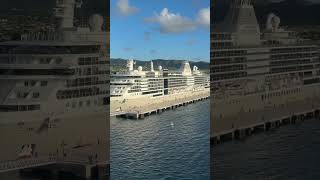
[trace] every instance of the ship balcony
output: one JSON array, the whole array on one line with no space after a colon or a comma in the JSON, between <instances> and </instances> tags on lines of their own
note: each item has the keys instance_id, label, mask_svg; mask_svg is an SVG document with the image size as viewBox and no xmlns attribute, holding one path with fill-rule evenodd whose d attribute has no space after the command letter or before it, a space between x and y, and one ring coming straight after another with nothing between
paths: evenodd
<instances>
[{"instance_id":1,"label":"ship balcony","mask_svg":"<svg viewBox=\"0 0 320 180\"><path fill-rule=\"evenodd\" d=\"M300 49L296 50L284 51L271 52L272 55L284 55L289 54L287 55L296 54L308 54L312 53L313 54L317 53L317 52L316 48L315 50L307 50Z\"/></svg>"},{"instance_id":2,"label":"ship balcony","mask_svg":"<svg viewBox=\"0 0 320 180\"><path fill-rule=\"evenodd\" d=\"M115 83L110 83L111 86L131 86L135 84L133 83L127 83L113 82Z\"/></svg>"},{"instance_id":3,"label":"ship balcony","mask_svg":"<svg viewBox=\"0 0 320 180\"><path fill-rule=\"evenodd\" d=\"M20 69L16 68L14 69L0 69L0 75L14 75L18 76L23 75L23 76L34 75L40 75L38 76L45 75L55 75L59 76L68 75L74 75L75 73L75 69L67 68L61 69L63 68L59 68L51 69L53 68L47 69Z\"/></svg>"},{"instance_id":4,"label":"ship balcony","mask_svg":"<svg viewBox=\"0 0 320 180\"><path fill-rule=\"evenodd\" d=\"M11 57L14 53L15 56L25 56L27 57L31 55L34 56L55 56L68 57L77 56L77 57L90 55L99 56L101 53L101 46L95 42L81 42L83 41L75 42L68 42L42 41L20 41L18 42L6 42L0 44L0 54L6 56L10 55Z\"/></svg>"},{"instance_id":5,"label":"ship balcony","mask_svg":"<svg viewBox=\"0 0 320 180\"><path fill-rule=\"evenodd\" d=\"M0 69L36 69L34 68L39 69L68 69L75 66L72 64L58 64L60 65L54 64L1 64L0 62Z\"/></svg>"},{"instance_id":6,"label":"ship balcony","mask_svg":"<svg viewBox=\"0 0 320 180\"><path fill-rule=\"evenodd\" d=\"M22 79L33 79L35 78L40 80L44 79L52 79L71 78L75 76L75 70L73 69L0 69L0 79L13 79L17 80Z\"/></svg>"},{"instance_id":7,"label":"ship balcony","mask_svg":"<svg viewBox=\"0 0 320 180\"><path fill-rule=\"evenodd\" d=\"M74 76L62 76L48 75L42 76L34 75L24 76L8 75L0 75L0 80L27 80L31 79L44 80L59 80L63 81L65 80L74 79Z\"/></svg>"}]
</instances>

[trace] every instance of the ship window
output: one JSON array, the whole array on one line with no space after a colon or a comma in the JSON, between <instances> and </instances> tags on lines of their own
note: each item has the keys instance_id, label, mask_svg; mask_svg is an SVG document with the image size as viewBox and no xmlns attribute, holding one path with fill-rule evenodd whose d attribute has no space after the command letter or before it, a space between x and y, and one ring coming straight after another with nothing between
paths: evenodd
<instances>
[{"instance_id":1,"label":"ship window","mask_svg":"<svg viewBox=\"0 0 320 180\"><path fill-rule=\"evenodd\" d=\"M19 106L19 111L27 111L27 106Z\"/></svg>"},{"instance_id":2,"label":"ship window","mask_svg":"<svg viewBox=\"0 0 320 180\"><path fill-rule=\"evenodd\" d=\"M29 111L35 110L39 110L40 109L40 105L29 105L28 108Z\"/></svg>"},{"instance_id":3,"label":"ship window","mask_svg":"<svg viewBox=\"0 0 320 180\"><path fill-rule=\"evenodd\" d=\"M108 97L104 97L103 100L103 105L109 105L110 103L110 98Z\"/></svg>"},{"instance_id":4,"label":"ship window","mask_svg":"<svg viewBox=\"0 0 320 180\"><path fill-rule=\"evenodd\" d=\"M45 64L45 59L41 58L40 60L40 64Z\"/></svg>"},{"instance_id":5,"label":"ship window","mask_svg":"<svg viewBox=\"0 0 320 180\"><path fill-rule=\"evenodd\" d=\"M5 69L0 69L0 74L3 75L73 75L74 73L74 69L9 69L11 70Z\"/></svg>"},{"instance_id":6,"label":"ship window","mask_svg":"<svg viewBox=\"0 0 320 180\"><path fill-rule=\"evenodd\" d=\"M33 98L39 98L40 94L41 93L35 92L37 93L33 93Z\"/></svg>"},{"instance_id":7,"label":"ship window","mask_svg":"<svg viewBox=\"0 0 320 180\"><path fill-rule=\"evenodd\" d=\"M41 81L41 86L47 86L47 83L49 82L45 81Z\"/></svg>"},{"instance_id":8,"label":"ship window","mask_svg":"<svg viewBox=\"0 0 320 180\"><path fill-rule=\"evenodd\" d=\"M73 102L72 104L72 108L75 108L76 106L76 102Z\"/></svg>"},{"instance_id":9,"label":"ship window","mask_svg":"<svg viewBox=\"0 0 320 180\"><path fill-rule=\"evenodd\" d=\"M32 81L30 82L31 86L35 86L36 82L37 81Z\"/></svg>"},{"instance_id":10,"label":"ship window","mask_svg":"<svg viewBox=\"0 0 320 180\"><path fill-rule=\"evenodd\" d=\"M0 112L11 112L18 111L18 106L8 105L0 105Z\"/></svg>"},{"instance_id":11,"label":"ship window","mask_svg":"<svg viewBox=\"0 0 320 180\"><path fill-rule=\"evenodd\" d=\"M66 104L66 107L70 107L70 103L68 101Z\"/></svg>"},{"instance_id":12,"label":"ship window","mask_svg":"<svg viewBox=\"0 0 320 180\"><path fill-rule=\"evenodd\" d=\"M83 103L82 101L79 101L79 107L82 107Z\"/></svg>"},{"instance_id":13,"label":"ship window","mask_svg":"<svg viewBox=\"0 0 320 180\"><path fill-rule=\"evenodd\" d=\"M86 101L87 106L90 106L91 101L89 100Z\"/></svg>"},{"instance_id":14,"label":"ship window","mask_svg":"<svg viewBox=\"0 0 320 180\"><path fill-rule=\"evenodd\" d=\"M23 98L26 98L27 97L29 93L25 92L27 93L23 93Z\"/></svg>"},{"instance_id":15,"label":"ship window","mask_svg":"<svg viewBox=\"0 0 320 180\"><path fill-rule=\"evenodd\" d=\"M57 58L56 60L56 64L61 64L62 60L61 58Z\"/></svg>"},{"instance_id":16,"label":"ship window","mask_svg":"<svg viewBox=\"0 0 320 180\"><path fill-rule=\"evenodd\" d=\"M24 84L25 87L28 87L29 83L28 81L25 81Z\"/></svg>"}]
</instances>

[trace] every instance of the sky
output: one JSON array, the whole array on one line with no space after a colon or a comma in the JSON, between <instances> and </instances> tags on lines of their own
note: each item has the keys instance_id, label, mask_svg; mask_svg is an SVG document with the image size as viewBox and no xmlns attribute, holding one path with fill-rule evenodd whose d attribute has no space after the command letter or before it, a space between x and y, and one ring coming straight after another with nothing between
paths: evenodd
<instances>
[{"instance_id":1,"label":"sky","mask_svg":"<svg viewBox=\"0 0 320 180\"><path fill-rule=\"evenodd\" d=\"M209 62L210 50L210 0L111 0L110 36L111 44L111 58L125 58L123 59L133 58L137 60L168 59L182 59L194 61L204 61Z\"/></svg>"}]
</instances>

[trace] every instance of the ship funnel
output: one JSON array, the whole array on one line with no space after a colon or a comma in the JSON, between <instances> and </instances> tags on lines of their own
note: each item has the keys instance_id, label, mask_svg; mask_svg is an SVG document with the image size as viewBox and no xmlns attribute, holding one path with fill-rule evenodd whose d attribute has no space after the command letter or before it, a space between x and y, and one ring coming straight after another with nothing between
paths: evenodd
<instances>
[{"instance_id":1,"label":"ship funnel","mask_svg":"<svg viewBox=\"0 0 320 180\"><path fill-rule=\"evenodd\" d=\"M234 38L235 42L234 42L237 46L248 45L259 45L260 43L260 29L255 13L252 0L232 0L232 2L230 5L229 11L226 16L224 21L221 25L222 31L232 33L234 33Z\"/></svg>"},{"instance_id":2,"label":"ship funnel","mask_svg":"<svg viewBox=\"0 0 320 180\"><path fill-rule=\"evenodd\" d=\"M81 8L83 3L82 0L56 0L56 7L54 8L55 12L55 17L58 18L59 24L59 28L62 29L69 29L74 27L74 20L75 8Z\"/></svg>"},{"instance_id":3,"label":"ship funnel","mask_svg":"<svg viewBox=\"0 0 320 180\"><path fill-rule=\"evenodd\" d=\"M180 66L180 71L181 71L183 75L188 76L192 75L192 73L190 65L188 61L184 61L181 67Z\"/></svg>"},{"instance_id":4,"label":"ship funnel","mask_svg":"<svg viewBox=\"0 0 320 180\"><path fill-rule=\"evenodd\" d=\"M152 60L150 64L151 68L151 72L154 72L154 68Z\"/></svg>"},{"instance_id":5,"label":"ship funnel","mask_svg":"<svg viewBox=\"0 0 320 180\"><path fill-rule=\"evenodd\" d=\"M74 19L74 9L76 5L76 1L74 0L56 0L55 16L59 19L59 28L62 29L67 29L72 28L74 27L73 23Z\"/></svg>"},{"instance_id":6,"label":"ship funnel","mask_svg":"<svg viewBox=\"0 0 320 180\"><path fill-rule=\"evenodd\" d=\"M133 59L129 59L127 62L127 67L129 71L133 71L134 60Z\"/></svg>"}]
</instances>

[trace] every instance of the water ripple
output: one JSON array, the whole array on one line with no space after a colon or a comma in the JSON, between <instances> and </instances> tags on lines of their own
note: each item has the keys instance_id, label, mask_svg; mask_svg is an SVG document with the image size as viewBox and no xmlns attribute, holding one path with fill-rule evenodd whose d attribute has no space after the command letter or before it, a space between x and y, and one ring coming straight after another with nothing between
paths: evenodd
<instances>
[{"instance_id":1,"label":"water ripple","mask_svg":"<svg viewBox=\"0 0 320 180\"><path fill-rule=\"evenodd\" d=\"M111 118L111 179L118 179L133 180L137 179L160 180L158 179L166 180L177 179L186 180L209 179L209 142L210 106L209 99L205 101L179 108L175 110L163 112L162 114L150 116L142 120L130 120Z\"/></svg>"},{"instance_id":2,"label":"water ripple","mask_svg":"<svg viewBox=\"0 0 320 180\"><path fill-rule=\"evenodd\" d=\"M266 179L267 180L279 180L284 179L297 180L302 179L307 180L320 179L320 168L319 164L320 160L320 138L320 124L319 120L311 120L300 124L286 126L271 132L262 133L255 136L251 137L246 140L241 142L237 141L230 142L214 147L212 152L213 162L213 179L217 180L221 179L244 180Z\"/></svg>"}]
</instances>

